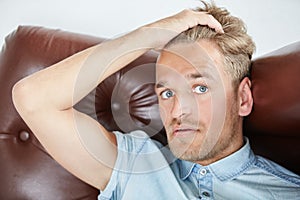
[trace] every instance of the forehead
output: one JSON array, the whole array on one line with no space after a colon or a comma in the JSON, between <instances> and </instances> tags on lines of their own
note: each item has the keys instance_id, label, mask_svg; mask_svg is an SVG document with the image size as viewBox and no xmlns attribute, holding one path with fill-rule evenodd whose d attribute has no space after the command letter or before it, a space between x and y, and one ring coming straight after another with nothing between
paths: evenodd
<instances>
[{"instance_id":1,"label":"forehead","mask_svg":"<svg viewBox=\"0 0 300 200\"><path fill-rule=\"evenodd\" d=\"M198 42L180 43L172 45L166 49L162 50L157 62L157 77L165 73L169 70L175 71L179 74L195 73L198 72L200 73L209 72L212 74L214 73L218 73L219 70L223 68L223 57L219 51L217 47L213 42L203 40Z\"/></svg>"}]
</instances>

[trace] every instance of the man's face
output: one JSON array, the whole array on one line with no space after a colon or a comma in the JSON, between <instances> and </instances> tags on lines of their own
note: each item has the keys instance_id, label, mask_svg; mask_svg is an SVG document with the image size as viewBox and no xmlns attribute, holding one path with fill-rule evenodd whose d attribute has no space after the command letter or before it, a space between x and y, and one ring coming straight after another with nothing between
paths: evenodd
<instances>
[{"instance_id":1,"label":"man's face","mask_svg":"<svg viewBox=\"0 0 300 200\"><path fill-rule=\"evenodd\" d=\"M215 45L210 42L202 40L200 42L176 44L162 51L157 63L156 92L158 96L160 108L160 114L167 133L169 146L174 155L182 159L200 163L207 164L226 156L231 150L237 141L236 137L240 137L241 133L239 128L241 127L241 121L238 115L238 109L236 93L233 88L229 75L225 72L223 64L223 58L217 49Z\"/></svg>"}]
</instances>

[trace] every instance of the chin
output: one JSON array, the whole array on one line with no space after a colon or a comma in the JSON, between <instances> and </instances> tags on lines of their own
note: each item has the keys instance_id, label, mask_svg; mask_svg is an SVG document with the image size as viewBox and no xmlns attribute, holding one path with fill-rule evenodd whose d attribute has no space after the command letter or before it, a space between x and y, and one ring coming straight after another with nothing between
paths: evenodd
<instances>
[{"instance_id":1,"label":"chin","mask_svg":"<svg viewBox=\"0 0 300 200\"><path fill-rule=\"evenodd\" d=\"M174 156L178 158L183 160L192 161L194 162L199 160L201 156L201 152L199 150L200 148L191 147L192 144L178 144L180 143L175 144L174 141L173 142L171 145L169 143L169 147Z\"/></svg>"}]
</instances>

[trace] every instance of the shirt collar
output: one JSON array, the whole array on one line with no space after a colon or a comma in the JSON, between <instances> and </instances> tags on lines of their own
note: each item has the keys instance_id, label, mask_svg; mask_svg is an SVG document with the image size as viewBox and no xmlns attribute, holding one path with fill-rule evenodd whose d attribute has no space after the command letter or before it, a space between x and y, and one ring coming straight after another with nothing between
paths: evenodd
<instances>
[{"instance_id":1,"label":"shirt collar","mask_svg":"<svg viewBox=\"0 0 300 200\"><path fill-rule=\"evenodd\" d=\"M243 147L234 153L207 166L206 166L215 177L221 181L225 181L234 179L237 176L242 173L250 166L255 162L255 156L250 147L249 141L248 138L244 137L245 143ZM183 180L187 178L191 173L194 167L197 165L201 167L203 167L198 164L194 163L188 161L180 160L180 178Z\"/></svg>"},{"instance_id":2,"label":"shirt collar","mask_svg":"<svg viewBox=\"0 0 300 200\"><path fill-rule=\"evenodd\" d=\"M191 174L193 168L195 167L196 163L191 162L183 160L180 160L179 158L178 163L179 161L180 177L183 181L184 180Z\"/></svg>"}]
</instances>

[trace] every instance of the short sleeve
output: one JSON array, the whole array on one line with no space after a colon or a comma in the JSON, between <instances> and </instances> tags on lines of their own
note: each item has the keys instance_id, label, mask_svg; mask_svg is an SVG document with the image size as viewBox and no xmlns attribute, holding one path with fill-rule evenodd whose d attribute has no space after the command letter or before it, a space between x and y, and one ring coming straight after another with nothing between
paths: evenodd
<instances>
[{"instance_id":1,"label":"short sleeve","mask_svg":"<svg viewBox=\"0 0 300 200\"><path fill-rule=\"evenodd\" d=\"M162 155L159 149L163 146L160 143L152 141L146 133L142 131L134 131L130 133L126 134L121 133L117 131L113 133L116 135L118 149L118 153L116 162L109 182L105 189L106 190L101 191L98 197L99 200L114 199L121 199L122 195L127 184L128 180L132 174L139 173L144 173L150 170L154 170L159 169L163 166L166 166L167 163L158 159L162 159Z\"/></svg>"}]
</instances>

